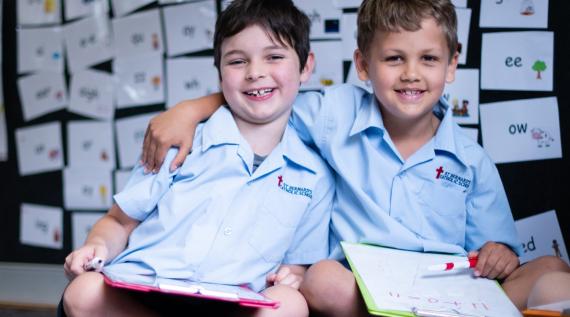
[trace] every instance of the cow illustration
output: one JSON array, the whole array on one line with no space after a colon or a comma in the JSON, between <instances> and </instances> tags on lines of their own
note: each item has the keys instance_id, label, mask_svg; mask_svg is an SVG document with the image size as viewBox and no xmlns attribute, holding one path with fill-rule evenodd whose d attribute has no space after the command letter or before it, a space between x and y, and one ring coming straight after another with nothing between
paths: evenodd
<instances>
[{"instance_id":1,"label":"cow illustration","mask_svg":"<svg viewBox=\"0 0 570 317\"><path fill-rule=\"evenodd\" d=\"M540 128L532 128L531 131L532 138L537 141L537 144L539 148L545 147L549 147L550 145L554 140L547 132Z\"/></svg>"}]
</instances>

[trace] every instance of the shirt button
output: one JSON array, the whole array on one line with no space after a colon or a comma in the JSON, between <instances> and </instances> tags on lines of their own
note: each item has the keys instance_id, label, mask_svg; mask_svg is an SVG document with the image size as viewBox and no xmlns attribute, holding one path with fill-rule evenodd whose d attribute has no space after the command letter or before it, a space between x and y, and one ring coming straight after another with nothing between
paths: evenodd
<instances>
[{"instance_id":1,"label":"shirt button","mask_svg":"<svg viewBox=\"0 0 570 317\"><path fill-rule=\"evenodd\" d=\"M232 228L230 227L226 227L224 230L224 235L228 236L232 234Z\"/></svg>"}]
</instances>

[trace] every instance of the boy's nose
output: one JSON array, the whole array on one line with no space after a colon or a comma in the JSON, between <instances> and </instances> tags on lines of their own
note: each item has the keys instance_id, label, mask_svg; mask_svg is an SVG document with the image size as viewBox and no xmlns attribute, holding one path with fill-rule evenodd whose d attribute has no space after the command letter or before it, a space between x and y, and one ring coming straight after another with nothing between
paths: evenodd
<instances>
[{"instance_id":1,"label":"boy's nose","mask_svg":"<svg viewBox=\"0 0 570 317\"><path fill-rule=\"evenodd\" d=\"M255 80L266 77L265 76L265 71L262 65L261 65L254 63L250 63L250 64L247 70L246 76L246 80Z\"/></svg>"},{"instance_id":2,"label":"boy's nose","mask_svg":"<svg viewBox=\"0 0 570 317\"><path fill-rule=\"evenodd\" d=\"M413 63L407 63L402 73L401 72L400 80L407 82L411 82L418 81L419 79L419 75L417 72L416 65Z\"/></svg>"}]
</instances>

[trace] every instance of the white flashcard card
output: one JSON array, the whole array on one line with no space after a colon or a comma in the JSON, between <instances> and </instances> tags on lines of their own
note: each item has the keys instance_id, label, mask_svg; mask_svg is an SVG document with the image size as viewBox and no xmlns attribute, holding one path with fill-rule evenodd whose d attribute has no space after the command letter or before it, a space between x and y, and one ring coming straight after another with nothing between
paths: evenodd
<instances>
[{"instance_id":1,"label":"white flashcard card","mask_svg":"<svg viewBox=\"0 0 570 317\"><path fill-rule=\"evenodd\" d=\"M45 114L59 110L64 109L67 104L67 92L65 86L63 73L49 72L42 72L24 77L18 78L18 87L23 110L24 121L28 121L41 116Z\"/></svg>"},{"instance_id":2,"label":"white flashcard card","mask_svg":"<svg viewBox=\"0 0 570 317\"><path fill-rule=\"evenodd\" d=\"M465 8L456 8L457 22L457 31L459 50L460 51L459 58L459 64L466 64L467 53L468 51L469 33L471 17L471 9Z\"/></svg>"},{"instance_id":3,"label":"white flashcard card","mask_svg":"<svg viewBox=\"0 0 570 317\"><path fill-rule=\"evenodd\" d=\"M109 7L108 0L65 0L65 6L64 4L65 14L65 19L68 21L76 18L94 15L96 16L103 15L107 15L109 11Z\"/></svg>"},{"instance_id":4,"label":"white flashcard card","mask_svg":"<svg viewBox=\"0 0 570 317\"><path fill-rule=\"evenodd\" d=\"M515 223L517 229L519 240L522 244L524 253L520 258L521 263L525 263L541 256L556 256L562 258L565 262L570 264L569 258L562 233L555 210L549 211L518 220Z\"/></svg>"},{"instance_id":5,"label":"white flashcard card","mask_svg":"<svg viewBox=\"0 0 570 317\"><path fill-rule=\"evenodd\" d=\"M2 78L0 78L0 161L6 161L8 158L8 138L6 121L4 101L3 94L3 89ZM0 66L1 68L1 63Z\"/></svg>"},{"instance_id":6,"label":"white flashcard card","mask_svg":"<svg viewBox=\"0 0 570 317\"><path fill-rule=\"evenodd\" d=\"M229 4L230 4L232 0L221 0L221 7L222 11L226 9Z\"/></svg>"},{"instance_id":7,"label":"white flashcard card","mask_svg":"<svg viewBox=\"0 0 570 317\"><path fill-rule=\"evenodd\" d=\"M123 0L111 0L114 16L122 16L127 14L150 3L156 2L156 0L131 0L127 1Z\"/></svg>"},{"instance_id":8,"label":"white flashcard card","mask_svg":"<svg viewBox=\"0 0 570 317\"><path fill-rule=\"evenodd\" d=\"M20 242L25 245L55 249L62 249L63 245L63 209L56 207L46 206L33 204L23 203L20 209Z\"/></svg>"},{"instance_id":9,"label":"white flashcard card","mask_svg":"<svg viewBox=\"0 0 570 317\"><path fill-rule=\"evenodd\" d=\"M162 54L147 54L131 57L118 57L113 62L113 68L116 84L116 88L117 108L122 108L160 103L164 102L164 67Z\"/></svg>"},{"instance_id":10,"label":"white flashcard card","mask_svg":"<svg viewBox=\"0 0 570 317\"><path fill-rule=\"evenodd\" d=\"M120 192L124 189L128 182L130 178L131 174L131 170L115 170L114 175L114 193L116 194Z\"/></svg>"},{"instance_id":11,"label":"white flashcard card","mask_svg":"<svg viewBox=\"0 0 570 317\"><path fill-rule=\"evenodd\" d=\"M72 240L73 249L76 250L83 245L90 231L93 226L100 218L104 216L104 213L96 212L73 212L71 216L71 220Z\"/></svg>"},{"instance_id":12,"label":"white flashcard card","mask_svg":"<svg viewBox=\"0 0 570 317\"><path fill-rule=\"evenodd\" d=\"M339 84L343 82L343 69L342 54L341 41L320 41L316 42L310 42L315 56L315 66L310 79L301 85L301 89L305 90L312 89L320 89L329 86Z\"/></svg>"},{"instance_id":13,"label":"white flashcard card","mask_svg":"<svg viewBox=\"0 0 570 317\"><path fill-rule=\"evenodd\" d=\"M526 99L484 104L480 104L481 125L483 146L495 163L503 163L558 158L562 158L561 139L559 121L558 105L556 97Z\"/></svg>"},{"instance_id":14,"label":"white flashcard card","mask_svg":"<svg viewBox=\"0 0 570 317\"><path fill-rule=\"evenodd\" d=\"M61 27L47 27L45 28L32 28L34 29L20 28L17 29L18 48L18 73L20 74L29 72L45 70L63 73L64 68L63 55L63 35Z\"/></svg>"},{"instance_id":15,"label":"white flashcard card","mask_svg":"<svg viewBox=\"0 0 570 317\"><path fill-rule=\"evenodd\" d=\"M106 72L93 69L85 69L77 72L71 75L70 84L70 100L68 110L75 113L97 119L109 120L113 118L115 108L114 104L115 94L114 77L110 74Z\"/></svg>"},{"instance_id":16,"label":"white flashcard card","mask_svg":"<svg viewBox=\"0 0 570 317\"><path fill-rule=\"evenodd\" d=\"M361 5L362 1L363 0L333 0L333 5L337 8L343 9L346 8L357 8Z\"/></svg>"},{"instance_id":17,"label":"white flashcard card","mask_svg":"<svg viewBox=\"0 0 570 317\"><path fill-rule=\"evenodd\" d=\"M195 0L158 0L159 4L170 4L186 2L191 1L197 1Z\"/></svg>"},{"instance_id":18,"label":"white flashcard card","mask_svg":"<svg viewBox=\"0 0 570 317\"><path fill-rule=\"evenodd\" d=\"M125 57L143 54L144 53L163 53L163 44L160 13L158 9L153 9L134 14L124 17L117 18L112 21L113 25L115 49L115 57Z\"/></svg>"},{"instance_id":19,"label":"white flashcard card","mask_svg":"<svg viewBox=\"0 0 570 317\"><path fill-rule=\"evenodd\" d=\"M479 120L479 69L456 69L455 78L454 82L446 85L444 89L443 97L447 100L450 105L455 121L460 124L477 124Z\"/></svg>"},{"instance_id":20,"label":"white flashcard card","mask_svg":"<svg viewBox=\"0 0 570 317\"><path fill-rule=\"evenodd\" d=\"M473 128L461 127L461 129L467 136L473 140L473 141L478 142L478 135L479 131L477 128Z\"/></svg>"},{"instance_id":21,"label":"white flashcard card","mask_svg":"<svg viewBox=\"0 0 570 317\"><path fill-rule=\"evenodd\" d=\"M111 170L115 168L115 155L113 131L113 127L111 122L95 121L70 121L67 126L68 148L68 167L107 169Z\"/></svg>"},{"instance_id":22,"label":"white flashcard card","mask_svg":"<svg viewBox=\"0 0 570 317\"><path fill-rule=\"evenodd\" d=\"M182 58L168 59L166 65L168 77L167 78L167 88L168 92L167 107L171 107L183 100L196 98L211 94L220 91L218 72L214 65L214 61L213 57L184 57Z\"/></svg>"},{"instance_id":23,"label":"white flashcard card","mask_svg":"<svg viewBox=\"0 0 570 317\"><path fill-rule=\"evenodd\" d=\"M148 124L151 118L159 113L148 113L150 114L139 115L115 120L115 127L117 142L117 146L119 154L119 165L121 169L132 168L140 158L145 132Z\"/></svg>"},{"instance_id":24,"label":"white flashcard card","mask_svg":"<svg viewBox=\"0 0 570 317\"><path fill-rule=\"evenodd\" d=\"M510 28L548 28L548 12L549 0L481 0L480 20L479 27Z\"/></svg>"},{"instance_id":25,"label":"white flashcard card","mask_svg":"<svg viewBox=\"0 0 570 317\"><path fill-rule=\"evenodd\" d=\"M501 90L553 91L553 76L554 62L553 53L554 39L553 32L538 32L510 32L488 33L483 34L482 41L481 82L481 89Z\"/></svg>"},{"instance_id":26,"label":"white flashcard card","mask_svg":"<svg viewBox=\"0 0 570 317\"><path fill-rule=\"evenodd\" d=\"M456 8L466 8L467 6L467 0L453 0L451 1Z\"/></svg>"},{"instance_id":27,"label":"white flashcard card","mask_svg":"<svg viewBox=\"0 0 570 317\"><path fill-rule=\"evenodd\" d=\"M17 0L17 8L18 24L28 26L52 24L57 24L61 23L61 5L60 0Z\"/></svg>"},{"instance_id":28,"label":"white flashcard card","mask_svg":"<svg viewBox=\"0 0 570 317\"><path fill-rule=\"evenodd\" d=\"M341 39L343 51L343 59L348 61L352 61L353 59L354 52L357 47L357 13L347 13L342 15L342 19L341 24L342 25L341 32Z\"/></svg>"},{"instance_id":29,"label":"white flashcard card","mask_svg":"<svg viewBox=\"0 0 570 317\"><path fill-rule=\"evenodd\" d=\"M110 208L112 204L112 193L111 170L105 168L83 167L69 167L64 169L63 174L64 198L64 208L78 210L104 210Z\"/></svg>"},{"instance_id":30,"label":"white flashcard card","mask_svg":"<svg viewBox=\"0 0 570 317\"><path fill-rule=\"evenodd\" d=\"M53 122L33 126L16 129L15 135L16 139L16 145L18 158L19 172L21 176L50 171L61 170L63 167L63 152L61 136L61 126L60 122Z\"/></svg>"},{"instance_id":31,"label":"white flashcard card","mask_svg":"<svg viewBox=\"0 0 570 317\"><path fill-rule=\"evenodd\" d=\"M217 16L215 2L210 0L196 3L169 6L163 8L163 15L165 27L167 50L167 55L170 57L186 53L195 52L213 48L213 38L216 18Z\"/></svg>"},{"instance_id":32,"label":"white flashcard card","mask_svg":"<svg viewBox=\"0 0 570 317\"><path fill-rule=\"evenodd\" d=\"M354 67L354 62L351 62L351 66L349 68L348 74L346 82L347 83L360 87L366 90L370 93L373 93L373 89L370 80L362 81L358 78L358 74L355 65Z\"/></svg>"},{"instance_id":33,"label":"white flashcard card","mask_svg":"<svg viewBox=\"0 0 570 317\"><path fill-rule=\"evenodd\" d=\"M311 22L310 37L312 39L338 39L340 38L342 10L336 7L331 5L330 1L316 1L294 0L295 5L308 16Z\"/></svg>"},{"instance_id":34,"label":"white flashcard card","mask_svg":"<svg viewBox=\"0 0 570 317\"><path fill-rule=\"evenodd\" d=\"M68 63L69 69L71 73L111 59L114 55L111 25L106 15L93 16L67 24L64 28L64 36L67 53Z\"/></svg>"}]
</instances>

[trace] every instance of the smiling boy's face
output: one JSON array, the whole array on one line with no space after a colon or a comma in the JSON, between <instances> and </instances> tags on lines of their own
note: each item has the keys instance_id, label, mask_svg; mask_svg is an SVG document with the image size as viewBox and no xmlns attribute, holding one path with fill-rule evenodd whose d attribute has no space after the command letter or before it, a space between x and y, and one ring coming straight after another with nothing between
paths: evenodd
<instances>
[{"instance_id":1,"label":"smiling boy's face","mask_svg":"<svg viewBox=\"0 0 570 317\"><path fill-rule=\"evenodd\" d=\"M221 58L220 63L221 85L224 96L234 115L239 127L241 123L256 124L266 124L274 122L286 122L289 117L292 105L299 89L300 84L308 79L312 71L312 54L301 72L299 58L294 49L289 45L284 45L272 39L264 29L258 25L251 25L224 41L221 46Z\"/></svg>"},{"instance_id":2,"label":"smiling boy's face","mask_svg":"<svg viewBox=\"0 0 570 317\"><path fill-rule=\"evenodd\" d=\"M355 62L360 80L371 80L375 95L379 102L384 117L389 118L396 122L414 124L424 120L431 120L433 106L437 103L443 92L444 84L454 81L458 58L456 53L451 59L447 42L441 27L437 25L434 19L430 18L422 21L420 30L415 31L385 32L377 31L371 44L369 51L363 54L358 49L355 53Z\"/></svg>"}]
</instances>

